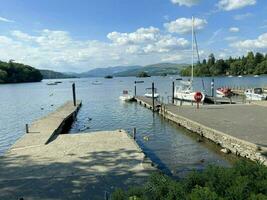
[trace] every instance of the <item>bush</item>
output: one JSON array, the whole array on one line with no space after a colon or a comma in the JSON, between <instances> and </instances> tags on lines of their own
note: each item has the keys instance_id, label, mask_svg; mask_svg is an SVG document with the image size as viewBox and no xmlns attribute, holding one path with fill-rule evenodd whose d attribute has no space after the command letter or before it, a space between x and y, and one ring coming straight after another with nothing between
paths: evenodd
<instances>
[{"instance_id":1,"label":"bush","mask_svg":"<svg viewBox=\"0 0 267 200\"><path fill-rule=\"evenodd\" d=\"M112 200L130 199L151 200L159 200L163 199L170 200L182 199L189 200L223 200L221 199L230 200L250 200L254 199L259 200L267 199L267 167L257 161L256 163L248 161L239 161L231 168L227 168L216 166L210 166L201 172L194 171L187 175L184 179L178 180L174 180L167 176L160 173L154 173L143 187L131 188L127 191L124 191L120 189L114 192L112 196Z\"/></svg>"}]
</instances>

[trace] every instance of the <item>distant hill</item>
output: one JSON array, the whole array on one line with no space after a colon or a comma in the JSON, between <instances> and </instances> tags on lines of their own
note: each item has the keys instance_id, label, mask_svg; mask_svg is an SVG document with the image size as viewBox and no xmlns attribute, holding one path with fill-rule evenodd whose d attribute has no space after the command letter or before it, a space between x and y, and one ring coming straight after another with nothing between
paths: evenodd
<instances>
[{"instance_id":1,"label":"distant hill","mask_svg":"<svg viewBox=\"0 0 267 200\"><path fill-rule=\"evenodd\" d=\"M140 66L114 66L116 67L99 68L93 69L87 72L81 73L78 75L81 77L104 77L110 75L114 76L113 75L121 72L129 70L133 70L138 69L143 67Z\"/></svg>"},{"instance_id":2,"label":"distant hill","mask_svg":"<svg viewBox=\"0 0 267 200\"><path fill-rule=\"evenodd\" d=\"M76 78L79 77L72 74L63 73L50 70L40 70L41 73L44 79L57 79L72 78Z\"/></svg>"},{"instance_id":3,"label":"distant hill","mask_svg":"<svg viewBox=\"0 0 267 200\"><path fill-rule=\"evenodd\" d=\"M167 63L157 63L159 64L154 64L145 66L140 68L127 70L117 73L113 74L114 76L121 77L132 76L136 76L142 72L146 72L149 76L157 76L168 75L179 74L181 69L186 68L184 67L188 66L187 64L183 64Z\"/></svg>"}]
</instances>

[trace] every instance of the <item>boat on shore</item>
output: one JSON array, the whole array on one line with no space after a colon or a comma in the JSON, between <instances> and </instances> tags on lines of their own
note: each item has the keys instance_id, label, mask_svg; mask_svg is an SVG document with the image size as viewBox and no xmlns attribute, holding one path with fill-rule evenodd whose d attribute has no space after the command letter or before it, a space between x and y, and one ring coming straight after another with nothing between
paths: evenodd
<instances>
[{"instance_id":1,"label":"boat on shore","mask_svg":"<svg viewBox=\"0 0 267 200\"><path fill-rule=\"evenodd\" d=\"M201 93L202 97L200 101L201 102L203 102L205 98L205 96L204 92L196 91L195 91L193 87L194 69L194 46L196 45L197 48L196 49L198 54L198 49L197 45L195 32L194 29L194 19L192 16L192 55L191 74L191 78L187 81L180 81L180 85L176 87L175 88L174 94L174 98L179 100L184 101L196 102L195 98L196 94L197 94Z\"/></svg>"},{"instance_id":2,"label":"boat on shore","mask_svg":"<svg viewBox=\"0 0 267 200\"><path fill-rule=\"evenodd\" d=\"M146 97L151 98L153 98L152 89L153 88L146 88L145 98ZM154 88L154 98L158 98L160 96L157 92L157 90L158 89Z\"/></svg>"},{"instance_id":3,"label":"boat on shore","mask_svg":"<svg viewBox=\"0 0 267 200\"><path fill-rule=\"evenodd\" d=\"M216 91L216 96L220 98L227 97L231 97L232 93L231 89L229 88L217 88Z\"/></svg>"},{"instance_id":4,"label":"boat on shore","mask_svg":"<svg viewBox=\"0 0 267 200\"><path fill-rule=\"evenodd\" d=\"M129 101L127 102L132 101L134 100L134 96L130 94L128 90L123 90L123 92L122 96L118 97L121 99L119 100L125 101Z\"/></svg>"},{"instance_id":5,"label":"boat on shore","mask_svg":"<svg viewBox=\"0 0 267 200\"><path fill-rule=\"evenodd\" d=\"M267 94L265 94L262 88L255 88L251 89L247 89L244 93L247 99L250 100L260 101L267 100Z\"/></svg>"}]
</instances>

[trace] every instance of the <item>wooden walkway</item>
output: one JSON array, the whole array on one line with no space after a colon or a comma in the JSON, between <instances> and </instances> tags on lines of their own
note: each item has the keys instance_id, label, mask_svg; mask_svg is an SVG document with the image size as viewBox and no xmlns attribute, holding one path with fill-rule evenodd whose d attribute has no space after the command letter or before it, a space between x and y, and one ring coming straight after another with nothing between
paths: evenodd
<instances>
[{"instance_id":1,"label":"wooden walkway","mask_svg":"<svg viewBox=\"0 0 267 200\"><path fill-rule=\"evenodd\" d=\"M138 103L141 105L143 105L143 106L148 108L152 110L153 108L152 98L150 98L142 96L136 96L135 99L137 102ZM155 102L154 107L155 111L159 111L161 106L161 103L157 100L155 98L154 104Z\"/></svg>"}]
</instances>

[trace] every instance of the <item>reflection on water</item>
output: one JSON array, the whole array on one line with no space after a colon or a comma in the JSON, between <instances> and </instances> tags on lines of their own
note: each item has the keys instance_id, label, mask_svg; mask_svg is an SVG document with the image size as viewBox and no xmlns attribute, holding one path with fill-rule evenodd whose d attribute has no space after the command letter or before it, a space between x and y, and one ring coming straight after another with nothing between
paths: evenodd
<instances>
[{"instance_id":1,"label":"reflection on water","mask_svg":"<svg viewBox=\"0 0 267 200\"><path fill-rule=\"evenodd\" d=\"M45 80L40 83L16 84L0 85L0 100L1 104L0 127L0 154L6 150L18 139L25 133L25 124L41 117L54 110L66 101L72 99L71 83L76 81L77 98L83 100L83 105L77 117L77 121L72 125L71 133L82 132L89 132L103 130L107 130L124 129L131 133L135 126L137 129L137 142L153 161L157 163L159 167L170 173L179 174L192 169L200 169L210 164L215 164L228 166L231 162L231 157L218 153L218 146L207 142L200 143L196 142L198 136L190 133L172 123L167 121L156 114L153 115L151 111L134 103L126 103L119 100L119 97L124 89L134 90L133 82L137 79L133 77L131 78L118 78L110 79L96 78L65 80L60 84L53 86L45 85L50 81ZM145 82L137 85L137 94L142 95L147 87L151 86L153 80L158 91L166 102L171 93L172 80L175 80L175 75L172 78L168 77L154 77L143 79ZM236 78L227 78L215 78L215 87L227 85L240 86L261 87L267 84L267 77L262 77L256 78L252 77ZM202 89L202 82L200 78L195 78L195 89ZM204 84L207 92L209 90L211 78L204 78ZM91 83L97 80L101 81L102 85L94 85Z\"/></svg>"}]
</instances>

